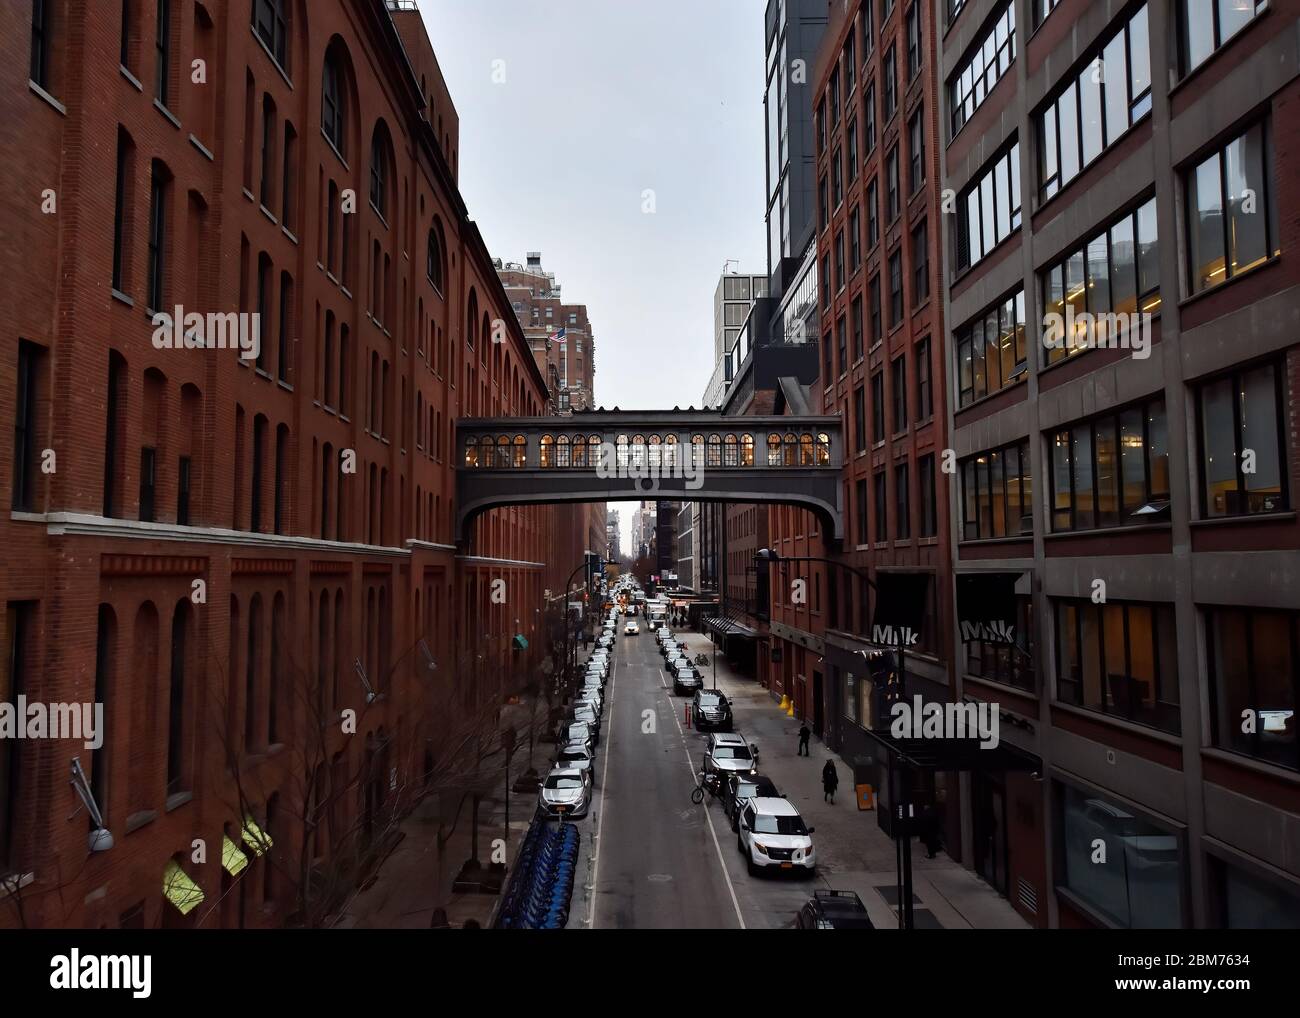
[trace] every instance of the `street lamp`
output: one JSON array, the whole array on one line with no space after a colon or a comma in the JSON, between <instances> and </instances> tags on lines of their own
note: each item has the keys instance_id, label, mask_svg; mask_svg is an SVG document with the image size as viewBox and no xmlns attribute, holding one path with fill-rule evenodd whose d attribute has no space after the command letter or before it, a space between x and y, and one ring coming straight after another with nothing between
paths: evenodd
<instances>
[{"instance_id":1,"label":"street lamp","mask_svg":"<svg viewBox=\"0 0 1300 1018\"><path fill-rule=\"evenodd\" d=\"M912 807L909 784L910 776L905 757L899 754L901 777L895 818L897 822L896 854L899 877L899 912L900 928L913 929L911 837L910 822ZM775 564L798 562L820 563L844 569L863 580L878 597L880 589L865 572L846 563L823 557L809 556L784 557L774 550L763 548L754 554L754 561L765 567ZM906 671L905 666L905 647L900 634L900 641L896 648L898 685L897 694L899 701L905 702Z\"/></svg>"}]
</instances>

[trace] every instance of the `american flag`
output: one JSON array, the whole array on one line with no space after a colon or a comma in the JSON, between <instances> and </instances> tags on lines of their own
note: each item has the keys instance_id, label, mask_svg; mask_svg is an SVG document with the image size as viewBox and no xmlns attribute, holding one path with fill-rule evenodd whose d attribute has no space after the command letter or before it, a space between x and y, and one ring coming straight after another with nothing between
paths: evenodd
<instances>
[{"instance_id":1,"label":"american flag","mask_svg":"<svg viewBox=\"0 0 1300 1018\"><path fill-rule=\"evenodd\" d=\"M566 341L566 329L562 325L560 328L548 336L548 340L555 343L563 345Z\"/></svg>"}]
</instances>

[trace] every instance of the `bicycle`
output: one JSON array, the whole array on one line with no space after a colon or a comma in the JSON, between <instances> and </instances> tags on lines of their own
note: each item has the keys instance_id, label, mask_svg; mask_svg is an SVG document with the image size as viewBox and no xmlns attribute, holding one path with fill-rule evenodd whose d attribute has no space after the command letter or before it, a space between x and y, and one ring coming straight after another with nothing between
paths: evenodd
<instances>
[{"instance_id":1,"label":"bicycle","mask_svg":"<svg viewBox=\"0 0 1300 1018\"><path fill-rule=\"evenodd\" d=\"M694 658L694 665L701 667L708 667L710 663L709 657L705 654L701 653Z\"/></svg>"},{"instance_id":2,"label":"bicycle","mask_svg":"<svg viewBox=\"0 0 1300 1018\"><path fill-rule=\"evenodd\" d=\"M721 778L716 774L707 774L702 770L697 776L697 784L691 794L691 802L697 805L703 803L706 791L711 798L717 799L722 795Z\"/></svg>"}]
</instances>

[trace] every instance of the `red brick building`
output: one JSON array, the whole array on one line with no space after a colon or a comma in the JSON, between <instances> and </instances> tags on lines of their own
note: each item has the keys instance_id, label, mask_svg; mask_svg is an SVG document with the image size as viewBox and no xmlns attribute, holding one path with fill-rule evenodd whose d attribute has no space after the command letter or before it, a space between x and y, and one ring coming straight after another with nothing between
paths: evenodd
<instances>
[{"instance_id":1,"label":"red brick building","mask_svg":"<svg viewBox=\"0 0 1300 1018\"><path fill-rule=\"evenodd\" d=\"M457 549L452 535L456 417L546 413L548 393L457 184L458 119L417 11L367 0L136 0L130 3L47 1L0 8L2 157L9 174L1 255L7 295L0 349L0 416L16 425L0 456L13 513L2 522L4 620L0 699L104 703L106 738L96 751L75 740L0 741L0 926L269 925L309 919L330 881L363 868L404 806L456 765L469 734L492 734L497 704L538 663L544 590L563 583L546 564L560 508L499 509L479 519L470 546ZM260 351L159 344L152 314L179 306L200 314L260 314ZM69 779L77 758L116 844L107 851L87 852L87 824ZM176 889L197 885L205 899L184 914L163 896L165 872ZM216 341L211 320L184 323Z\"/></svg>"}]
</instances>

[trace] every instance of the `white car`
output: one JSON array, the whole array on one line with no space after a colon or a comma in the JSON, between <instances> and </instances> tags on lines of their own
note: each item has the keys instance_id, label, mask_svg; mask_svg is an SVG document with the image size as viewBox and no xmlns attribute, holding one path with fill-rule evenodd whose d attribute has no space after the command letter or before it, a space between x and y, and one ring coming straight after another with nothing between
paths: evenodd
<instances>
[{"instance_id":1,"label":"white car","mask_svg":"<svg viewBox=\"0 0 1300 1018\"><path fill-rule=\"evenodd\" d=\"M640 631L639 626L635 621L628 621L624 627L624 631L625 635L638 635Z\"/></svg>"},{"instance_id":2,"label":"white car","mask_svg":"<svg viewBox=\"0 0 1300 1018\"><path fill-rule=\"evenodd\" d=\"M594 785L594 774L595 754L582 744L574 744L562 748L556 755L555 768L571 769L581 771Z\"/></svg>"},{"instance_id":3,"label":"white car","mask_svg":"<svg viewBox=\"0 0 1300 1018\"><path fill-rule=\"evenodd\" d=\"M740 814L737 845L739 852L746 857L750 873L755 874L764 869L794 870L800 869L811 875L816 871L816 857L811 835L815 828L806 827L797 809L785 798L757 797L749 800Z\"/></svg>"}]
</instances>

